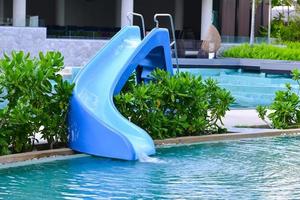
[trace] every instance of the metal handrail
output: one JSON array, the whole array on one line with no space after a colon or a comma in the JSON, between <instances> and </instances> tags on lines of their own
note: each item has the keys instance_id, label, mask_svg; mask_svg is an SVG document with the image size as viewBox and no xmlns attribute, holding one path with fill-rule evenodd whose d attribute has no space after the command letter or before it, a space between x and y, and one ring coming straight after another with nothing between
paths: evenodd
<instances>
[{"instance_id":1,"label":"metal handrail","mask_svg":"<svg viewBox=\"0 0 300 200\"><path fill-rule=\"evenodd\" d=\"M131 26L133 25L133 21L131 17L130 19L130 15L139 17L141 18L142 26L143 34L143 38L144 38L146 34L145 33L145 27L144 18L142 14L132 12L128 12L127 14L127 18Z\"/></svg>"},{"instance_id":2,"label":"metal handrail","mask_svg":"<svg viewBox=\"0 0 300 200\"><path fill-rule=\"evenodd\" d=\"M172 47L174 45L175 54L176 64L177 72L179 72L178 56L177 51L177 47L175 35L175 30L172 16L170 14L164 13L159 13L154 15L154 21L156 24L156 28L160 27L159 26L159 22L157 18L158 17L168 17L170 20L171 25L172 33L173 40L170 45Z\"/></svg>"}]
</instances>

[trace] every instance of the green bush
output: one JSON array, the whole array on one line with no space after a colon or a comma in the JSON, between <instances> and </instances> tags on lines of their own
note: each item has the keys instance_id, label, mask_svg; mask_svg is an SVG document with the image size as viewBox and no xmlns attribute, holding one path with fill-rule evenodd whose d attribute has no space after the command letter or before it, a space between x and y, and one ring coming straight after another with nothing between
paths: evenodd
<instances>
[{"instance_id":1,"label":"green bush","mask_svg":"<svg viewBox=\"0 0 300 200\"><path fill-rule=\"evenodd\" d=\"M136 85L132 81L128 82L125 88L119 95L115 96L115 102L116 106L122 114L134 123L143 128L155 139L159 139L182 136L218 133L225 131L222 127L222 118L229 109L229 105L235 101L229 92L217 86L216 81L211 79L203 81L200 77L196 77L188 73L179 73L172 76L166 72L161 70L156 70L152 75L154 80L149 83Z\"/></svg>"},{"instance_id":2,"label":"green bush","mask_svg":"<svg viewBox=\"0 0 300 200\"><path fill-rule=\"evenodd\" d=\"M300 41L300 29L299 31L300 24L300 20L299 16L295 16L291 17L288 23L285 23L283 19L284 19L283 15L282 14L277 17L279 18L272 21L272 36L275 37L281 41L285 42L286 41Z\"/></svg>"},{"instance_id":3,"label":"green bush","mask_svg":"<svg viewBox=\"0 0 300 200\"><path fill-rule=\"evenodd\" d=\"M272 21L271 28L271 36L272 38L276 38L278 42L287 42L291 41L295 42L300 41L300 28L299 30L300 24L300 17L298 16L290 16L289 20L287 23L285 20L285 16L281 13L279 13L277 17L276 15ZM261 27L260 30L260 35L263 36L267 37L268 33L268 31L267 27Z\"/></svg>"},{"instance_id":4,"label":"green bush","mask_svg":"<svg viewBox=\"0 0 300 200\"><path fill-rule=\"evenodd\" d=\"M266 116L270 119L272 123L271 127L282 129L293 127L298 127L300 122L300 100L299 96L300 84L300 71L296 69L292 71L293 79L293 80L298 81L297 82L299 86L298 90L298 94L294 93L290 84L286 84L286 90L284 91L277 91L275 97L274 102L269 106L258 106L257 109L258 114L261 119L266 121ZM271 110L269 114L267 114L267 110Z\"/></svg>"},{"instance_id":5,"label":"green bush","mask_svg":"<svg viewBox=\"0 0 300 200\"><path fill-rule=\"evenodd\" d=\"M287 42L283 43L288 47L286 48L293 49L300 49L300 42Z\"/></svg>"},{"instance_id":6,"label":"green bush","mask_svg":"<svg viewBox=\"0 0 300 200\"><path fill-rule=\"evenodd\" d=\"M12 52L11 57L4 55L4 58L0 60L0 102L6 102L7 104L4 108L0 108L0 154L7 154L10 150L14 153L29 150L37 141L35 137L37 133L41 134L42 138L47 140L51 148L58 141L67 142L67 127L66 120L69 103L69 98L72 92L73 85L64 80L58 73L63 68L63 56L58 52L49 52L45 54L40 53L38 58L30 58L30 55L22 52Z\"/></svg>"},{"instance_id":7,"label":"green bush","mask_svg":"<svg viewBox=\"0 0 300 200\"><path fill-rule=\"evenodd\" d=\"M300 47L299 49L300 43L287 43L287 47L280 47L271 45L263 44L255 45L251 46L248 44L244 44L230 48L224 51L222 54L223 57L244 58L266 59L283 60L289 60L300 61Z\"/></svg>"}]
</instances>

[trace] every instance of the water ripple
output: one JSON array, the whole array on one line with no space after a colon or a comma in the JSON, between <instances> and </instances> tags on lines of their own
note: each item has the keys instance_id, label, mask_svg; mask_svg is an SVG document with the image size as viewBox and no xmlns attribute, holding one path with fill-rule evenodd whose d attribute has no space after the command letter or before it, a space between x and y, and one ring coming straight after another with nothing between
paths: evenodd
<instances>
[{"instance_id":1,"label":"water ripple","mask_svg":"<svg viewBox=\"0 0 300 200\"><path fill-rule=\"evenodd\" d=\"M0 199L124 199L242 199L300 199L300 136L284 137L227 142L164 148L158 149L157 155L148 162L129 162L93 157L84 157L47 163L0 170Z\"/></svg>"}]
</instances>

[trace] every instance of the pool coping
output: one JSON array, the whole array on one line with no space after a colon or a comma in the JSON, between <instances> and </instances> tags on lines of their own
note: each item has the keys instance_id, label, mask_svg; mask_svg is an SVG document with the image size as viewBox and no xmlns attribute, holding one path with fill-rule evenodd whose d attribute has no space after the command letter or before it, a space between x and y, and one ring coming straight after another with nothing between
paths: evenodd
<instances>
[{"instance_id":1,"label":"pool coping","mask_svg":"<svg viewBox=\"0 0 300 200\"><path fill-rule=\"evenodd\" d=\"M270 131L265 131L249 133L235 133L215 134L207 135L195 136L191 136L172 138L161 140L155 140L155 145L160 146L168 145L187 144L192 144L206 142L215 142L232 140L247 139L265 137L271 137L280 136L291 135L300 133L300 129L275 130L270 129Z\"/></svg>"},{"instance_id":2,"label":"pool coping","mask_svg":"<svg viewBox=\"0 0 300 200\"><path fill-rule=\"evenodd\" d=\"M168 146L172 145L191 144L206 142L217 142L233 140L246 139L265 137L272 137L290 135L296 134L300 133L300 128L298 129L276 130L265 131L252 133L233 133L217 134L207 135L195 136L191 136L172 138L161 140L154 140L155 145L159 148L160 147ZM29 152L15 154L0 156L0 165L4 165L8 164L17 163L30 160L45 158L59 156L67 156L76 154L78 153L68 148L61 148L59 149L45 150Z\"/></svg>"},{"instance_id":3,"label":"pool coping","mask_svg":"<svg viewBox=\"0 0 300 200\"><path fill-rule=\"evenodd\" d=\"M56 156L64 156L71 155L75 154L75 152L69 148L62 148L58 149L54 149L37 151L13 154L8 155L0 156L0 164L7 164L19 162L36 159L51 157Z\"/></svg>"}]
</instances>

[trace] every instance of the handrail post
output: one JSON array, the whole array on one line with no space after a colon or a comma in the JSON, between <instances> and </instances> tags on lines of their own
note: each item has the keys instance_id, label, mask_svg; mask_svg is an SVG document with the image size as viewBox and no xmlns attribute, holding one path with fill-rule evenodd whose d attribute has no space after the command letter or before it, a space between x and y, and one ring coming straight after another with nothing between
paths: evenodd
<instances>
[{"instance_id":1,"label":"handrail post","mask_svg":"<svg viewBox=\"0 0 300 200\"><path fill-rule=\"evenodd\" d=\"M159 22L157 18L160 17L168 17L170 20L172 32L173 41L170 46L173 46L174 43L175 56L176 62L177 74L179 71L178 56L177 51L177 47L175 35L175 30L172 16L170 14L164 13L158 13L154 15L154 21L156 24L156 28L160 27L159 26Z\"/></svg>"},{"instance_id":2,"label":"handrail post","mask_svg":"<svg viewBox=\"0 0 300 200\"><path fill-rule=\"evenodd\" d=\"M140 13L128 12L127 14L127 18L131 26L133 25L133 21L130 17L130 15L140 17L142 24L143 38L144 38L146 34L145 33L145 26L144 19L143 15L139 14Z\"/></svg>"}]
</instances>

